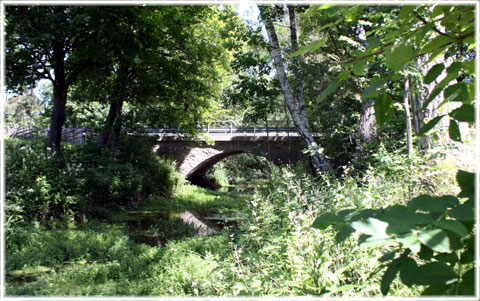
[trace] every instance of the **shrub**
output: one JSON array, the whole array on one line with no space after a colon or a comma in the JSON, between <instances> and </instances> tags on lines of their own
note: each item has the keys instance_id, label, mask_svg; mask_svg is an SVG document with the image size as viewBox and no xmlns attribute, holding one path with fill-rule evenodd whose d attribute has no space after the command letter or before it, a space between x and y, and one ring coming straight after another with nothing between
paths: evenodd
<instances>
[{"instance_id":1,"label":"shrub","mask_svg":"<svg viewBox=\"0 0 480 301\"><path fill-rule=\"evenodd\" d=\"M49 222L55 219L63 219L75 216L74 207L85 201L83 194L83 183L81 175L83 168L79 162L68 162L69 153L76 147L68 146L65 151L65 161L58 159L45 150L45 140L34 140L30 141L11 139L5 139L5 174L6 178L5 185L6 190L5 209L7 224L23 223L35 220Z\"/></svg>"},{"instance_id":2,"label":"shrub","mask_svg":"<svg viewBox=\"0 0 480 301\"><path fill-rule=\"evenodd\" d=\"M160 158L153 153L153 141L145 138L129 137L122 137L121 143L113 157L108 149L100 149L93 144L81 145L65 145L62 157L58 158L45 149L45 140L25 140L7 139L5 152L6 156L6 202L5 207L7 224L29 223L36 220L54 225L60 221L65 225L85 212L93 212L97 206L117 207L135 204L153 194L167 196L171 195L179 178L174 171L173 164Z\"/></svg>"}]
</instances>

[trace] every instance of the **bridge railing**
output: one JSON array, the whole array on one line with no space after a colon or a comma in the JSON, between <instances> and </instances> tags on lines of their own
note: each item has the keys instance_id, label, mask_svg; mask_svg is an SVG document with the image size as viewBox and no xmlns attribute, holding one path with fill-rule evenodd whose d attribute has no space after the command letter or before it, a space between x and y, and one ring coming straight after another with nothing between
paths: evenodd
<instances>
[{"instance_id":1,"label":"bridge railing","mask_svg":"<svg viewBox=\"0 0 480 301\"><path fill-rule=\"evenodd\" d=\"M96 135L95 130L87 128L62 128L62 140L69 143L79 144L83 144L88 140L92 140ZM48 128L44 129L22 128L5 128L5 135L12 138L31 139L48 137L49 130Z\"/></svg>"},{"instance_id":2,"label":"bridge railing","mask_svg":"<svg viewBox=\"0 0 480 301\"><path fill-rule=\"evenodd\" d=\"M283 121L277 121L275 120L266 122L265 125L246 125L240 121L230 120L225 120L223 121L215 121L207 125L202 126L197 128L205 133L210 134L214 134L219 133L223 134L248 133L267 133L271 132L273 133L277 132L292 133L296 133L297 129L288 125Z\"/></svg>"},{"instance_id":3,"label":"bridge railing","mask_svg":"<svg viewBox=\"0 0 480 301\"><path fill-rule=\"evenodd\" d=\"M268 135L298 135L297 129L286 124L276 121L270 121L266 124L270 126L243 126L240 122L232 120L226 120L224 121L215 121L209 124L196 127L196 129L208 135L243 135L254 136L259 135L263 136ZM62 140L69 143L73 143L82 144L89 140L93 140L98 134L98 129L86 128L62 128ZM5 135L14 138L19 138L30 139L44 137L48 136L49 129L15 128L5 128ZM144 128L135 130L124 130L129 134L139 134L156 135L160 134L167 135L181 135L186 133L180 129L165 126L163 129Z\"/></svg>"}]
</instances>

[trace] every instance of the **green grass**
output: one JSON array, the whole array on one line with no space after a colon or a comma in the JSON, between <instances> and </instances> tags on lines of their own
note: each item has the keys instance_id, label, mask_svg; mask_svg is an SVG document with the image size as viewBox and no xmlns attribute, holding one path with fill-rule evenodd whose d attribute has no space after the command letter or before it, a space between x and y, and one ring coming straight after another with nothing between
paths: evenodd
<instances>
[{"instance_id":1,"label":"green grass","mask_svg":"<svg viewBox=\"0 0 480 301\"><path fill-rule=\"evenodd\" d=\"M139 209L145 211L168 212L175 212L180 213L186 210L200 214L211 213L238 212L246 209L246 201L250 196L250 194L245 192L229 191L223 190L213 191L189 184L184 184L176 191L172 199L167 199L155 196L140 205Z\"/></svg>"},{"instance_id":2,"label":"green grass","mask_svg":"<svg viewBox=\"0 0 480 301\"><path fill-rule=\"evenodd\" d=\"M224 234L209 237L191 238L168 242L165 247L152 247L142 244L137 244L129 238L125 229L105 223L91 222L78 229L44 231L37 228L18 229L16 235L19 239L29 237L27 240L17 241L15 250L9 249L6 256L7 276L6 295L82 296L89 295L107 296L112 295L175 295L216 294L219 276L219 269L226 268L221 264L227 260L231 251L228 246L228 235ZM192 282L196 279L198 287L192 289Z\"/></svg>"}]
</instances>

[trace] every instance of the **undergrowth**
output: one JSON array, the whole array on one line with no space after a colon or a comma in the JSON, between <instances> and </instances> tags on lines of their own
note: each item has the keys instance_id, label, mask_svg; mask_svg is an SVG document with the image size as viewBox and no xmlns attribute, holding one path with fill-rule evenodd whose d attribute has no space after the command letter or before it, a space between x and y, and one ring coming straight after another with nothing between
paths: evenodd
<instances>
[{"instance_id":1,"label":"undergrowth","mask_svg":"<svg viewBox=\"0 0 480 301\"><path fill-rule=\"evenodd\" d=\"M408 157L399 153L389 153L380 148L370 167L360 173L345 168L342 178L323 173L318 179L307 175L301 167L276 167L268 164L270 179L267 185L258 187L250 194L244 192L208 191L185 183L178 185L171 199L153 194L136 207L138 211L179 213L185 210L203 213L242 212L248 217L215 235L196 237L182 230L177 237L160 246L150 246L134 241L123 223L114 225L93 220L76 228L48 230L38 222L29 226L8 228L6 251L7 295L80 296L302 296L379 296L382 267L378 260L389 250L381 248L360 248L356 241L358 237L338 237L339 233L330 228L322 231L310 227L320 213L348 209L375 209L396 204L405 204L408 199L423 193L455 193L458 189L455 183L456 169L440 156L433 167L419 156ZM422 287L408 287L395 279L390 286L390 296L418 296ZM160 221L151 231L168 231L177 224Z\"/></svg>"}]
</instances>

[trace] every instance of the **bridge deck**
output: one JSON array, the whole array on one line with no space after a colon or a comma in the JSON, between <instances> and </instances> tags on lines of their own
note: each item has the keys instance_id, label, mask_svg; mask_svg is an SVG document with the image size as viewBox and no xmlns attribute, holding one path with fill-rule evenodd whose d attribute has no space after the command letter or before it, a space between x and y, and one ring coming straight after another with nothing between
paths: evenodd
<instances>
[{"instance_id":1,"label":"bridge deck","mask_svg":"<svg viewBox=\"0 0 480 301\"><path fill-rule=\"evenodd\" d=\"M214 141L265 141L270 140L270 141L293 140L299 140L301 136L297 133L273 132L267 133L203 133L195 137L199 140L204 141L210 139ZM158 136L159 141L177 141L193 140L193 136L184 134L174 133L149 133L149 135ZM321 134L313 134L313 137L321 137Z\"/></svg>"},{"instance_id":2,"label":"bridge deck","mask_svg":"<svg viewBox=\"0 0 480 301\"><path fill-rule=\"evenodd\" d=\"M296 128L282 127L232 127L204 127L198 127L200 133L196 135L196 140L204 141L208 139L215 141L264 141L271 140L275 141L286 140L299 140L300 136ZM157 136L159 141L178 141L193 140L193 134L184 133L179 129L170 128L156 129L150 129L145 129L125 131L128 135L140 135ZM78 128L62 128L62 135L64 140L71 143L82 143L95 137L98 133L98 129ZM9 137L33 138L37 134L48 136L49 129L34 132L32 129L14 129L6 132ZM321 137L323 134L311 133L315 137Z\"/></svg>"}]
</instances>

